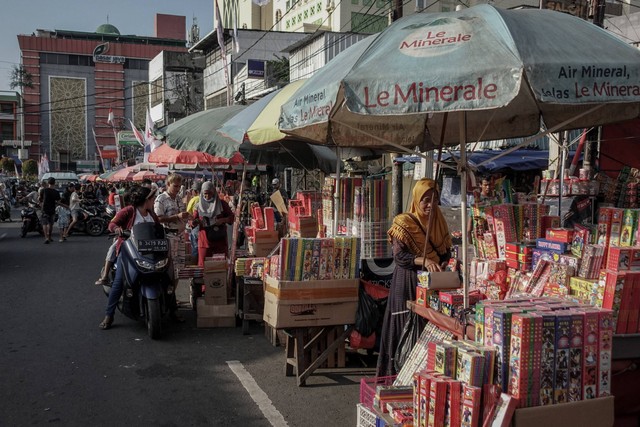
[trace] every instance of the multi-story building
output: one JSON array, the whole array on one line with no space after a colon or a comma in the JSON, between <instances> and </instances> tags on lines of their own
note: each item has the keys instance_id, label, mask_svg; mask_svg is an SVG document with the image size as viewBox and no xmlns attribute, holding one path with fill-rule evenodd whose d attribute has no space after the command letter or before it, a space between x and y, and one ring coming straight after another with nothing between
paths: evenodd
<instances>
[{"instance_id":1,"label":"multi-story building","mask_svg":"<svg viewBox=\"0 0 640 427\"><path fill-rule=\"evenodd\" d=\"M24 141L22 137L22 113L21 109L22 101L21 95L17 92L11 91L0 91L0 154L17 159L25 160L28 158L26 149L31 145L31 141Z\"/></svg>"},{"instance_id":2,"label":"multi-story building","mask_svg":"<svg viewBox=\"0 0 640 427\"><path fill-rule=\"evenodd\" d=\"M155 33L152 37L122 34L113 24L103 24L93 32L82 32L67 30L38 30L30 35L17 35L21 53L21 64L30 77L30 85L23 88L24 104L24 139L34 142L29 149L29 157L36 159L42 154L47 153L52 164L50 169L97 169L98 145L104 158L116 158L116 132L129 127L129 119L139 127L144 128L150 91L148 81L149 61L163 51L186 52L186 22L183 16L156 14L155 19ZM115 118L113 125L107 121L111 109Z\"/></svg>"}]
</instances>

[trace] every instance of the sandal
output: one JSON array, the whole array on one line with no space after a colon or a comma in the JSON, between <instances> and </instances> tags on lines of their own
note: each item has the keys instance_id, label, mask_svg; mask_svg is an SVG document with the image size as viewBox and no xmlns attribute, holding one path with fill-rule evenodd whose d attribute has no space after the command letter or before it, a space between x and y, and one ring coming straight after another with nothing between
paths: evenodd
<instances>
[{"instance_id":1,"label":"sandal","mask_svg":"<svg viewBox=\"0 0 640 427\"><path fill-rule=\"evenodd\" d=\"M104 286L109 284L108 279L103 278L99 278L95 283L96 286Z\"/></svg>"},{"instance_id":2,"label":"sandal","mask_svg":"<svg viewBox=\"0 0 640 427\"><path fill-rule=\"evenodd\" d=\"M105 317L101 323L99 324L99 328L104 329L102 330L107 330L111 328L113 321L113 317L107 316L105 316Z\"/></svg>"}]
</instances>

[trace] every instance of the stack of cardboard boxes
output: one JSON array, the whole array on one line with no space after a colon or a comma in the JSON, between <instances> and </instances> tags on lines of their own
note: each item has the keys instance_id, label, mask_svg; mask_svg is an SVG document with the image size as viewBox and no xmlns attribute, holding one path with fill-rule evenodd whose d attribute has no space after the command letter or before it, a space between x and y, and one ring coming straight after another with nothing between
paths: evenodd
<instances>
[{"instance_id":1,"label":"stack of cardboard boxes","mask_svg":"<svg viewBox=\"0 0 640 427\"><path fill-rule=\"evenodd\" d=\"M228 266L228 262L225 257L213 257L205 260L203 281L204 285L204 296L197 301L197 328L225 327L235 327L235 303L228 304L228 286L227 282Z\"/></svg>"},{"instance_id":2,"label":"stack of cardboard boxes","mask_svg":"<svg viewBox=\"0 0 640 427\"><path fill-rule=\"evenodd\" d=\"M263 257L268 255L279 242L278 232L275 227L275 214L274 209L270 207L262 208L254 205L251 209L251 226L245 227L245 232L247 239L249 252L256 257Z\"/></svg>"}]
</instances>

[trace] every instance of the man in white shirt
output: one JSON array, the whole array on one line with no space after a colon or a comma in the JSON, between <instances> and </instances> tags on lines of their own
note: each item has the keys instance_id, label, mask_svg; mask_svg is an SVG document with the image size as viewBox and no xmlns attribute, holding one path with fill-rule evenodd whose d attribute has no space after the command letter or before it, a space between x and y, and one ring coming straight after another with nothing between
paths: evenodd
<instances>
[{"instance_id":1,"label":"man in white shirt","mask_svg":"<svg viewBox=\"0 0 640 427\"><path fill-rule=\"evenodd\" d=\"M86 220L86 214L82 211L80 203L81 199L78 193L81 187L79 183L74 185L73 189L69 188L72 192L69 202L69 207L71 214L72 220L65 232L62 239L66 240L74 226L79 220L81 216Z\"/></svg>"}]
</instances>

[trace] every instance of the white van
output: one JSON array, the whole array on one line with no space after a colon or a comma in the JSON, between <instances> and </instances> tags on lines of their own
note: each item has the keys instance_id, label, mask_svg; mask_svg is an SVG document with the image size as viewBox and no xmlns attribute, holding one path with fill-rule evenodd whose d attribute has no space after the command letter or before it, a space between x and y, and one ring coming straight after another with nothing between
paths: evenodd
<instances>
[{"instance_id":1,"label":"white van","mask_svg":"<svg viewBox=\"0 0 640 427\"><path fill-rule=\"evenodd\" d=\"M51 177L55 178L56 182L56 188L65 188L71 183L78 183L79 179L76 173L72 172L49 172L44 174L41 181L47 181Z\"/></svg>"}]
</instances>

